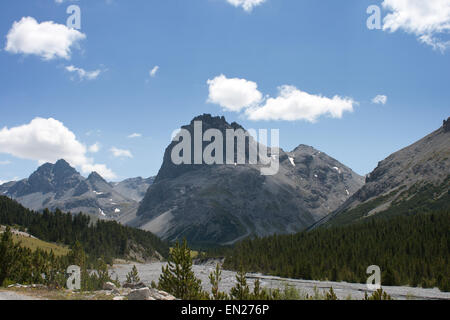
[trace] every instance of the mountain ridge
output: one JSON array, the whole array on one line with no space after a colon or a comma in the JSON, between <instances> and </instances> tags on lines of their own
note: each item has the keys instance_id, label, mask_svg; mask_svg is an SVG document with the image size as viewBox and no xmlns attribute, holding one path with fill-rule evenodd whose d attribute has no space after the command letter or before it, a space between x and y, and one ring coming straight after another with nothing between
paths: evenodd
<instances>
[{"instance_id":1,"label":"mountain ridge","mask_svg":"<svg viewBox=\"0 0 450 320\"><path fill-rule=\"evenodd\" d=\"M6 195L16 200L26 207L36 211L41 211L47 208L51 210L59 209L63 211L75 213L82 212L103 219L117 219L120 215L133 214L137 210L143 188L147 188L152 179L133 178L135 184L126 188L119 189L123 181L114 184L107 182L98 172L91 172L87 178L82 177L67 161L61 159L54 163L46 163L40 166L31 174L29 178L14 182L10 182L0 185L0 195ZM140 189L132 198L127 195L133 192L133 188Z\"/></svg>"},{"instance_id":2,"label":"mountain ridge","mask_svg":"<svg viewBox=\"0 0 450 320\"><path fill-rule=\"evenodd\" d=\"M310 147L302 149L301 145L292 152L279 151L280 170L275 176L263 176L260 171L261 165L252 165L248 163L240 165L208 165L204 163L196 165L181 164L177 166L171 162L171 151L177 142L171 142L165 152L164 159L154 184L150 186L145 197L140 204L136 217L126 222L133 226L150 231L165 239L176 240L185 237L191 242L202 244L230 244L248 236L261 236L277 233L292 233L302 230L315 222L329 211L342 203L363 184L363 179L349 168L322 152ZM194 121L202 121L202 133L211 128L218 129L222 132L227 129L244 129L238 123L227 123L224 117L214 117L208 114L204 114L193 119L190 124L182 127L190 132L194 131ZM248 146L246 146L244 158L248 158ZM203 143L203 149L208 144Z\"/></svg>"},{"instance_id":3,"label":"mountain ridge","mask_svg":"<svg viewBox=\"0 0 450 320\"><path fill-rule=\"evenodd\" d=\"M447 118L441 127L414 143L392 154L382 161L378 165L366 178L366 184L346 201L343 205L312 227L314 228L323 225L350 222L388 211L392 212L395 207L406 206L409 200L415 199L414 205L426 210L426 206L421 205L426 201L434 201L431 192L439 193L441 197L449 197L445 193L449 188L450 175L448 169L450 165L450 118Z\"/></svg>"}]
</instances>

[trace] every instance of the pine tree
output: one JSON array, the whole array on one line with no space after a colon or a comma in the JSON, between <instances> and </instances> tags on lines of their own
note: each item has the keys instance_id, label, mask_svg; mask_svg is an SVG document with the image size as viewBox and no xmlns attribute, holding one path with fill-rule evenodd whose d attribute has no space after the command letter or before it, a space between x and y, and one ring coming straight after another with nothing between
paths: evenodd
<instances>
[{"instance_id":1,"label":"pine tree","mask_svg":"<svg viewBox=\"0 0 450 320\"><path fill-rule=\"evenodd\" d=\"M338 300L338 299L333 289L333 287L331 287L329 291L330 292L326 292L326 297L325 295L326 300Z\"/></svg>"},{"instance_id":2,"label":"pine tree","mask_svg":"<svg viewBox=\"0 0 450 320\"><path fill-rule=\"evenodd\" d=\"M0 286L2 286L4 282L10 275L13 270L16 258L18 257L18 251L19 245L14 244L11 231L8 226L3 234L0 243Z\"/></svg>"},{"instance_id":3,"label":"pine tree","mask_svg":"<svg viewBox=\"0 0 450 320\"><path fill-rule=\"evenodd\" d=\"M160 276L158 285L159 289L167 292L182 300L199 300L207 297L207 294L202 291L201 284L201 280L197 279L192 269L192 261L191 252L187 245L186 240L183 240L183 244L181 246L178 241L170 253L167 266L162 266L162 273Z\"/></svg>"},{"instance_id":4,"label":"pine tree","mask_svg":"<svg viewBox=\"0 0 450 320\"><path fill-rule=\"evenodd\" d=\"M237 283L236 284L230 291L230 295L232 299L237 300L249 300L250 298L250 291L246 278L246 271L245 273L241 267L241 270L237 273L236 278Z\"/></svg>"},{"instance_id":5,"label":"pine tree","mask_svg":"<svg viewBox=\"0 0 450 320\"><path fill-rule=\"evenodd\" d=\"M140 282L141 282L136 265L133 265L132 269L126 276L126 283L129 284L137 284Z\"/></svg>"},{"instance_id":6,"label":"pine tree","mask_svg":"<svg viewBox=\"0 0 450 320\"><path fill-rule=\"evenodd\" d=\"M227 294L224 293L219 291L219 284L222 278L221 277L222 272L219 264L217 262L215 271L210 273L209 277L212 288L211 287L212 299L217 300L223 300L227 299Z\"/></svg>"}]
</instances>

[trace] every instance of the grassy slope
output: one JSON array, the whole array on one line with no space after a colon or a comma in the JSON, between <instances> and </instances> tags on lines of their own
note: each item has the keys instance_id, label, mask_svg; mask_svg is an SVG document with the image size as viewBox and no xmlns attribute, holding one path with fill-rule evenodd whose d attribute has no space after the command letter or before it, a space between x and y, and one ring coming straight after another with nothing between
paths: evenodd
<instances>
[{"instance_id":1,"label":"grassy slope","mask_svg":"<svg viewBox=\"0 0 450 320\"><path fill-rule=\"evenodd\" d=\"M19 242L21 243L21 246L28 248L34 251L34 250L39 249L38 248L47 252L53 251L53 253L57 256L62 256L67 255L70 251L68 247L62 245L46 242L39 239L14 234L13 239L16 243Z\"/></svg>"}]
</instances>

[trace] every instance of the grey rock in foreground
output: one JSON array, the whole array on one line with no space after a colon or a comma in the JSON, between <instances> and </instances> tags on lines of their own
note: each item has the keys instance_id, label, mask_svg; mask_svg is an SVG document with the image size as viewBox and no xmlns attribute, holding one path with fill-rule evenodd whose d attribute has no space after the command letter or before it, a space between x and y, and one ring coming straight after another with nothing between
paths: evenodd
<instances>
[{"instance_id":1,"label":"grey rock in foreground","mask_svg":"<svg viewBox=\"0 0 450 320\"><path fill-rule=\"evenodd\" d=\"M131 291L128 295L128 300L176 300L176 298L169 294L163 291L158 290L146 287L142 288Z\"/></svg>"}]
</instances>

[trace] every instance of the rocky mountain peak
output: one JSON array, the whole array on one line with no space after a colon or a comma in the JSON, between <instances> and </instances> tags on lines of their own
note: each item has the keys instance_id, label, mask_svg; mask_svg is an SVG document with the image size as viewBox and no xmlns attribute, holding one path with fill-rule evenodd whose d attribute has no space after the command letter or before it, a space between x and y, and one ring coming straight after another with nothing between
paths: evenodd
<instances>
[{"instance_id":1,"label":"rocky mountain peak","mask_svg":"<svg viewBox=\"0 0 450 320\"><path fill-rule=\"evenodd\" d=\"M448 119L443 121L443 126L444 132L449 132L450 130L450 116Z\"/></svg>"},{"instance_id":2,"label":"rocky mountain peak","mask_svg":"<svg viewBox=\"0 0 450 320\"><path fill-rule=\"evenodd\" d=\"M235 129L233 130L241 129L245 130L242 126L234 122L229 124L223 116L213 116L210 114L203 114L192 119L189 125L184 126L181 128L188 131L191 135L191 145L193 149L195 139L194 132L195 122L201 121L202 125L202 133L210 129L217 129L223 133L224 142L223 143L224 151L223 149L224 160L226 157L226 144L225 139L226 135L225 133L227 129ZM178 144L178 141L172 141L166 149L164 156L163 163L157 176L155 182L170 178L174 178L188 172L200 169L204 166L203 164L187 165L183 164L181 165L175 165L171 160L172 149ZM208 142L203 142L203 150L210 143ZM191 159L191 163L194 164L194 155L192 152Z\"/></svg>"},{"instance_id":3,"label":"rocky mountain peak","mask_svg":"<svg viewBox=\"0 0 450 320\"><path fill-rule=\"evenodd\" d=\"M101 175L96 172L92 172L88 177L86 180L86 183L90 184L92 188L100 190L101 189L108 189L112 188L112 184L109 184Z\"/></svg>"},{"instance_id":4,"label":"rocky mountain peak","mask_svg":"<svg viewBox=\"0 0 450 320\"><path fill-rule=\"evenodd\" d=\"M210 114L204 114L196 117L191 121L189 126L185 126L182 128L188 129L188 130L192 128L193 130L194 122L198 121L202 121L203 131L213 128L218 129L223 132L227 129L243 129L243 127L239 124L235 122L231 123L231 124L227 122L224 116L213 116Z\"/></svg>"},{"instance_id":5,"label":"rocky mountain peak","mask_svg":"<svg viewBox=\"0 0 450 320\"><path fill-rule=\"evenodd\" d=\"M88 176L87 180L91 182L98 182L107 183L107 182L101 175L94 171Z\"/></svg>"},{"instance_id":6,"label":"rocky mountain peak","mask_svg":"<svg viewBox=\"0 0 450 320\"><path fill-rule=\"evenodd\" d=\"M178 141L172 141L166 149L163 162L155 182L149 187L132 224L170 240L186 237L192 243L214 243L229 244L252 235L264 236L276 233L292 233L306 228L340 205L362 186L364 180L344 165L310 146L301 145L293 152L285 152L280 149L279 158L280 167L278 173L272 176L262 176L258 165L249 164L247 160L249 147L247 142L245 149L246 163L242 165L200 164L184 164L176 165L172 162L171 154ZM194 145L194 135L195 121L202 121L203 132L211 128L217 129L224 133L226 129L244 129L237 123L228 123L224 117L214 117L208 114L204 114L193 119L188 126L181 127L191 134L190 145ZM224 141L224 159L227 155L226 141ZM203 150L211 143L203 142ZM234 155L238 151L235 144ZM190 138L184 135L181 139Z\"/></svg>"}]
</instances>

